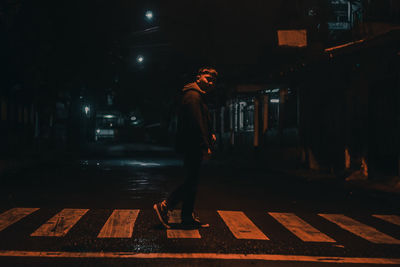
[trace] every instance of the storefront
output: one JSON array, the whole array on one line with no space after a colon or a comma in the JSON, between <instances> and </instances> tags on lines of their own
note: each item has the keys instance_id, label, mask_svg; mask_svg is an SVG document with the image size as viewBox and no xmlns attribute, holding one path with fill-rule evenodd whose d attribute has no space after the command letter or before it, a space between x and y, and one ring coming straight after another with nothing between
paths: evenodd
<instances>
[{"instance_id":1,"label":"storefront","mask_svg":"<svg viewBox=\"0 0 400 267\"><path fill-rule=\"evenodd\" d=\"M272 142L285 143L292 143L296 141L289 141L286 139L292 139L297 140L298 131L297 130L299 120L298 107L298 97L297 90L288 88L269 85L240 85L236 87L234 96L228 99L225 105L211 110L214 132L219 134L224 143L223 145L256 147Z\"/></svg>"}]
</instances>

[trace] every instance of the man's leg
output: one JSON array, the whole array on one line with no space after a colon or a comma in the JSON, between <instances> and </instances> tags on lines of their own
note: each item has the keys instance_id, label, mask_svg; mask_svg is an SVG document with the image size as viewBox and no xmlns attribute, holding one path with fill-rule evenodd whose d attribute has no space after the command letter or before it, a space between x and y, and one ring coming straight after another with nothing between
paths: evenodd
<instances>
[{"instance_id":1,"label":"man's leg","mask_svg":"<svg viewBox=\"0 0 400 267\"><path fill-rule=\"evenodd\" d=\"M201 163L201 152L189 152L184 155L184 180L182 184L178 186L175 190L171 192L167 200L168 209L171 210L180 202L184 205L185 202L190 203L193 194L197 194L192 192L196 190L198 175L198 171ZM189 206L190 211L190 204Z\"/></svg>"},{"instance_id":2,"label":"man's leg","mask_svg":"<svg viewBox=\"0 0 400 267\"><path fill-rule=\"evenodd\" d=\"M185 194L185 183L184 183L180 185L175 189L175 190L170 193L167 199L167 205L169 210L173 210L178 203L182 202L184 194Z\"/></svg>"},{"instance_id":3,"label":"man's leg","mask_svg":"<svg viewBox=\"0 0 400 267\"><path fill-rule=\"evenodd\" d=\"M201 151L187 156L185 164L187 176L186 183L185 187L186 189L183 200L182 215L182 226L190 228L200 228L209 227L209 224L204 223L194 216L193 211L198 187L199 173L200 168L202 160L202 155Z\"/></svg>"},{"instance_id":4,"label":"man's leg","mask_svg":"<svg viewBox=\"0 0 400 267\"><path fill-rule=\"evenodd\" d=\"M202 155L201 151L193 151L192 153L188 153L185 157L184 165L185 167L186 178L184 184L184 189L182 197L183 197L182 202L182 219L192 218L193 208L194 210L194 205L197 193L197 189L199 177L199 172L202 160Z\"/></svg>"},{"instance_id":5,"label":"man's leg","mask_svg":"<svg viewBox=\"0 0 400 267\"><path fill-rule=\"evenodd\" d=\"M178 203L182 202L182 222L190 225L188 226L201 227L208 227L208 224L202 224L198 219L194 220L193 215L194 204L197 192L197 188L199 176L199 172L202 160L202 153L199 149L185 154L184 159L184 165L185 177L184 182L171 193L167 199L161 203L155 204L154 209L155 209L160 220L165 227L170 228L167 222L168 218L167 211L173 209Z\"/></svg>"}]
</instances>

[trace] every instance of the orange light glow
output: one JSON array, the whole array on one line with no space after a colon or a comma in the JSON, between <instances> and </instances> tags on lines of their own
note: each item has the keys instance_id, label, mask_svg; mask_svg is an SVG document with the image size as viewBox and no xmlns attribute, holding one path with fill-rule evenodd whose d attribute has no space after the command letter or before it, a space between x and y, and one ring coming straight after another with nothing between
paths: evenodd
<instances>
[{"instance_id":1,"label":"orange light glow","mask_svg":"<svg viewBox=\"0 0 400 267\"><path fill-rule=\"evenodd\" d=\"M279 46L298 47L306 47L307 45L307 32L304 28L303 30L278 30L278 42Z\"/></svg>"},{"instance_id":2,"label":"orange light glow","mask_svg":"<svg viewBox=\"0 0 400 267\"><path fill-rule=\"evenodd\" d=\"M365 39L361 39L359 40L347 43L337 46L329 48L327 48L326 47L325 52L331 52L338 49L350 46L356 44L361 43L365 41Z\"/></svg>"},{"instance_id":3,"label":"orange light glow","mask_svg":"<svg viewBox=\"0 0 400 267\"><path fill-rule=\"evenodd\" d=\"M368 177L368 167L364 157L363 157L361 161L361 170L362 174L366 177Z\"/></svg>"},{"instance_id":4,"label":"orange light glow","mask_svg":"<svg viewBox=\"0 0 400 267\"><path fill-rule=\"evenodd\" d=\"M350 169L350 165L351 161L350 160L350 156L348 148L346 148L345 151L345 169Z\"/></svg>"}]
</instances>

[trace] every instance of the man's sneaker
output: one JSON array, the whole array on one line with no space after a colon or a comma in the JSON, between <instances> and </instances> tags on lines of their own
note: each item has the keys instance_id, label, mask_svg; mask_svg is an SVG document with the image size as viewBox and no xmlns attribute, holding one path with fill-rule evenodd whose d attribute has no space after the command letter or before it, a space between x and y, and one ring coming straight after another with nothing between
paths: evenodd
<instances>
[{"instance_id":1,"label":"man's sneaker","mask_svg":"<svg viewBox=\"0 0 400 267\"><path fill-rule=\"evenodd\" d=\"M193 229L202 228L206 228L210 227L210 225L206 223L200 221L199 218L192 215L193 216L186 219L187 218L182 218L182 225L184 228Z\"/></svg>"},{"instance_id":2,"label":"man's sneaker","mask_svg":"<svg viewBox=\"0 0 400 267\"><path fill-rule=\"evenodd\" d=\"M169 229L171 228L169 224L168 225L168 220L169 216L168 215L168 211L166 203L166 199L162 202L154 204L154 206L153 207L156 213L158 218L165 228Z\"/></svg>"}]
</instances>

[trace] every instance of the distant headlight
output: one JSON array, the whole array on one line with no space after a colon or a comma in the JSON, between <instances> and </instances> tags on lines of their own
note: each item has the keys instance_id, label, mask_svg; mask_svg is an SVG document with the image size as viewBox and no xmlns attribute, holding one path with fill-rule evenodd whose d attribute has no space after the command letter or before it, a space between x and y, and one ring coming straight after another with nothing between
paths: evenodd
<instances>
[{"instance_id":1,"label":"distant headlight","mask_svg":"<svg viewBox=\"0 0 400 267\"><path fill-rule=\"evenodd\" d=\"M97 129L96 132L99 133L100 133L100 129Z\"/></svg>"},{"instance_id":2,"label":"distant headlight","mask_svg":"<svg viewBox=\"0 0 400 267\"><path fill-rule=\"evenodd\" d=\"M104 118L110 118L108 119L112 118L115 118L117 116L113 115L104 115Z\"/></svg>"}]
</instances>

